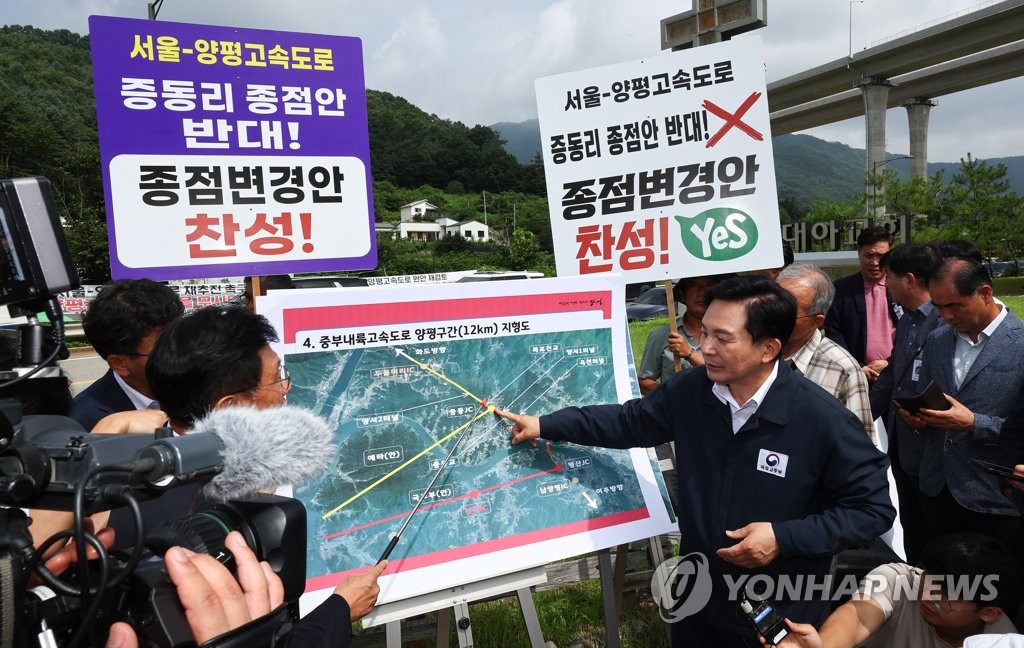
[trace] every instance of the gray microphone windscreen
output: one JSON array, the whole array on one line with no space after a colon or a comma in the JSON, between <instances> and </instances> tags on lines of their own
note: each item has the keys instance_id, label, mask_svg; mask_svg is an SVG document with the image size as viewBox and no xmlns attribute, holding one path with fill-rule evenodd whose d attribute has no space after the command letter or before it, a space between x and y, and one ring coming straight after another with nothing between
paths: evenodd
<instances>
[{"instance_id":1,"label":"gray microphone windscreen","mask_svg":"<svg viewBox=\"0 0 1024 648\"><path fill-rule=\"evenodd\" d=\"M286 406L261 409L250 407L227 407L216 409L199 421L187 435L212 433L223 441L223 471L204 486L203 493L206 498L217 501L235 499L286 484L299 484L321 475L330 465L336 450L333 441L334 430L323 419L302 408Z\"/></svg>"}]
</instances>

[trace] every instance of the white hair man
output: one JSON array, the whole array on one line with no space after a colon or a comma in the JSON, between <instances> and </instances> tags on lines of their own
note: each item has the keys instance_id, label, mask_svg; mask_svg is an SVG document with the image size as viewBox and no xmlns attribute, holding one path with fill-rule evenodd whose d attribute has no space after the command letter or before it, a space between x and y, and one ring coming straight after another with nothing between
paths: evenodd
<instances>
[{"instance_id":1,"label":"white hair man","mask_svg":"<svg viewBox=\"0 0 1024 648\"><path fill-rule=\"evenodd\" d=\"M846 350L823 335L820 330L835 294L835 288L828 276L817 267L804 263L793 263L785 268L777 277L778 284L793 296L797 303L797 317L792 334L781 356L807 378L833 395L858 417L870 439L877 447L878 439L871 411L868 384L859 362Z\"/></svg>"}]
</instances>

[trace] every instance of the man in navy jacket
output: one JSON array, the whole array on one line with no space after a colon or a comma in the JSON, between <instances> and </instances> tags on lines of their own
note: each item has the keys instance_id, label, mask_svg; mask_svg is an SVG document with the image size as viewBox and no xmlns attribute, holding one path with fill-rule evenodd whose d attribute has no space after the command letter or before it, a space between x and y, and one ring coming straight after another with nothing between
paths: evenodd
<instances>
[{"instance_id":1,"label":"man in navy jacket","mask_svg":"<svg viewBox=\"0 0 1024 648\"><path fill-rule=\"evenodd\" d=\"M112 413L142 409L159 409L146 379L145 370L150 352L165 326L181 317L184 308L176 292L168 286L146 279L117 281L105 286L89 306L83 318L83 328L87 339L99 355L107 362L110 370L75 398L69 416L77 421L87 430L91 430L99 420Z\"/></svg>"},{"instance_id":2,"label":"man in navy jacket","mask_svg":"<svg viewBox=\"0 0 1024 648\"><path fill-rule=\"evenodd\" d=\"M888 496L887 458L872 445L857 418L830 395L777 360L795 323L796 307L792 297L773 282L760 277L736 277L709 289L704 298L708 308L702 323L702 344L706 365L674 376L649 396L620 405L604 405L565 409L541 418L498 412L513 422L513 443L542 438L615 448L651 446L675 440L679 481L680 556L697 552L705 555L713 588L709 603L699 612L672 624L673 646L759 646L753 627L741 614L738 597L741 583L762 574L775 584L774 597L781 613L790 618L820 622L828 611L826 578L834 552L873 539L889 528L896 514ZM791 601L778 589L783 579L793 583L799 578L818 587L809 591L804 587Z\"/></svg>"}]
</instances>

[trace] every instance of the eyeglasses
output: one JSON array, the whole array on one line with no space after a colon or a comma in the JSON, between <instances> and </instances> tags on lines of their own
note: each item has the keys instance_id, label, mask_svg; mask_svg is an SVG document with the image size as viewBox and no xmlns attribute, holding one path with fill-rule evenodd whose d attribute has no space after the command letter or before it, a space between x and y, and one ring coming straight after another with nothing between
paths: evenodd
<instances>
[{"instance_id":1,"label":"eyeglasses","mask_svg":"<svg viewBox=\"0 0 1024 648\"><path fill-rule=\"evenodd\" d=\"M822 313L815 313L813 314L809 314L801 315L796 317L797 320L807 318L811 318L816 317L820 315L822 315Z\"/></svg>"},{"instance_id":2,"label":"eyeglasses","mask_svg":"<svg viewBox=\"0 0 1024 648\"><path fill-rule=\"evenodd\" d=\"M249 391L253 391L273 387L283 382L285 391L290 390L291 384L291 375L287 368L283 365L279 365L278 370L278 377L274 380L264 385L260 385Z\"/></svg>"},{"instance_id":3,"label":"eyeglasses","mask_svg":"<svg viewBox=\"0 0 1024 648\"><path fill-rule=\"evenodd\" d=\"M126 353L124 354L120 354L130 357L148 357L151 355L147 353Z\"/></svg>"}]
</instances>

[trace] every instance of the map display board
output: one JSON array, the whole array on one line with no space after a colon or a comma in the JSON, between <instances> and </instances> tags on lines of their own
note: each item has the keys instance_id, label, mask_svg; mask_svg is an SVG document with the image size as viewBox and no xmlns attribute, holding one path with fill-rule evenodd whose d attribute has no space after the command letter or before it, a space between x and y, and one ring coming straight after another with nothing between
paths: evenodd
<instances>
[{"instance_id":1,"label":"map display board","mask_svg":"<svg viewBox=\"0 0 1024 648\"><path fill-rule=\"evenodd\" d=\"M270 293L259 305L282 336L277 348L293 378L289 403L311 409L336 427L338 450L334 466L321 478L295 488L295 495L307 506L307 592L321 589L323 597L347 574L374 564L419 498L424 500L392 554L381 584L381 604L517 571L674 530L660 483L646 449L610 450L559 443L510 445L509 423L493 414L494 407L538 415L566 406L618 402L631 397L621 278L587 277L436 286L282 291ZM438 479L428 492L423 491L440 468ZM452 459L442 467L453 446Z\"/></svg>"}]
</instances>

